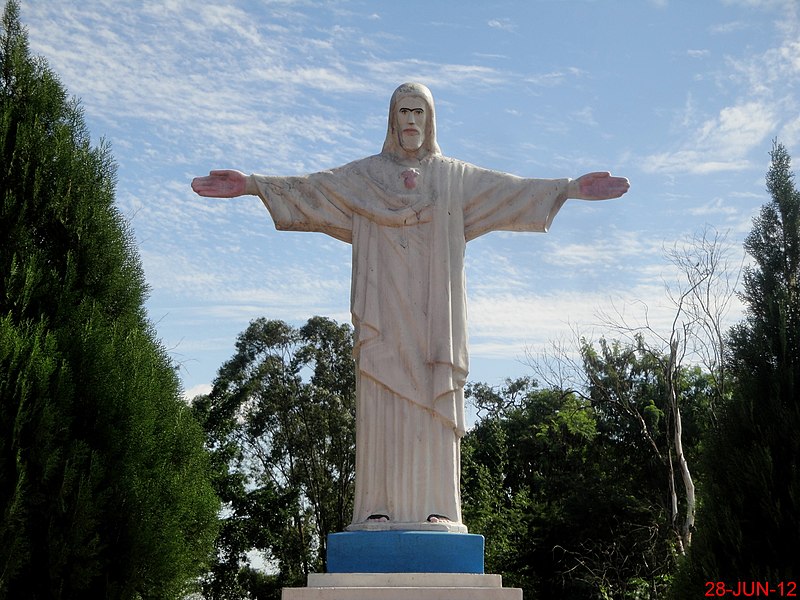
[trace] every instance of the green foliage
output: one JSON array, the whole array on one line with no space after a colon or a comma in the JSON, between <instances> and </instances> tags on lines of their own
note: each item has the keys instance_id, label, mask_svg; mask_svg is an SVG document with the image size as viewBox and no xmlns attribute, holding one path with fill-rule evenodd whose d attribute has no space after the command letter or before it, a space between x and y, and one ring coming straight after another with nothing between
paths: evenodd
<instances>
[{"instance_id":1,"label":"green foliage","mask_svg":"<svg viewBox=\"0 0 800 600\"><path fill-rule=\"evenodd\" d=\"M324 569L326 534L343 530L352 514L355 450L355 376L352 356L352 329L321 317L311 318L299 331L280 321L257 319L238 337L235 355L220 368L211 393L194 401L196 413L204 425L208 448L212 451L216 490L225 504L221 519L221 535L217 541L218 560L202 587L207 598L240 598L247 594L256 595L253 585L261 580L258 594L276 594L280 586L303 586L308 573ZM247 552L259 550L278 575L268 581L276 587L264 587L262 579L254 578L253 569L248 563Z\"/></svg>"},{"instance_id":2,"label":"green foliage","mask_svg":"<svg viewBox=\"0 0 800 600\"><path fill-rule=\"evenodd\" d=\"M610 342L601 338L596 347L585 342L581 349L585 371L589 384L587 392L600 418L600 427L605 434L611 436L629 449L650 457L650 461L667 462L673 435L666 368L667 358L653 353L638 336L632 344L625 345L616 340ZM697 451L710 422L715 391L713 377L696 366L678 368L672 375L682 416L683 438L687 454L692 462L698 458Z\"/></svg>"},{"instance_id":3,"label":"green foliage","mask_svg":"<svg viewBox=\"0 0 800 600\"><path fill-rule=\"evenodd\" d=\"M201 430L182 399L176 373L145 317L146 287L132 237L114 206L114 166L108 147L92 148L77 101L69 101L61 84L43 60L31 58L16 1L7 3L0 40L0 146L3 172L0 195L0 418L0 598L179 598L206 563L213 539L217 504L209 483Z\"/></svg>"},{"instance_id":4,"label":"green foliage","mask_svg":"<svg viewBox=\"0 0 800 600\"><path fill-rule=\"evenodd\" d=\"M508 584L522 587L527 598L575 597L584 598L658 598L663 592L672 562L660 490L655 489L647 471L648 460L632 452L588 400L568 391L536 389L534 381L522 378L497 391L480 384L467 388L480 413L486 413L465 437L462 446L462 490L465 520L473 531L486 535L486 570L501 573Z\"/></svg>"},{"instance_id":5,"label":"green foliage","mask_svg":"<svg viewBox=\"0 0 800 600\"><path fill-rule=\"evenodd\" d=\"M617 460L630 472L638 472L637 479L648 484L645 489L660 490L659 494L652 497L654 503L663 506L665 522L671 529L676 552L681 555L691 542L694 514L694 493L688 489L686 480L680 470L681 450L688 470L699 458L703 437L712 420L714 402L718 395L715 378L696 367L679 367L670 355L662 356L652 351L639 336L632 345L624 346L616 341L610 343L601 338L598 349L586 343L582 347L589 397L598 415L599 430L621 449Z\"/></svg>"},{"instance_id":6,"label":"green foliage","mask_svg":"<svg viewBox=\"0 0 800 600\"><path fill-rule=\"evenodd\" d=\"M744 245L756 263L744 272L742 300L746 303L746 319L730 331L730 367L736 378L734 394L722 409L718 428L708 437L704 471L708 479L694 546L676 584L676 597L699 588L706 581L795 581L800 575L800 436L800 392L800 297L797 280L800 273L800 192L794 187L790 158L784 147L776 143L771 154L771 166L767 176L767 188L772 198L762 208Z\"/></svg>"}]
</instances>

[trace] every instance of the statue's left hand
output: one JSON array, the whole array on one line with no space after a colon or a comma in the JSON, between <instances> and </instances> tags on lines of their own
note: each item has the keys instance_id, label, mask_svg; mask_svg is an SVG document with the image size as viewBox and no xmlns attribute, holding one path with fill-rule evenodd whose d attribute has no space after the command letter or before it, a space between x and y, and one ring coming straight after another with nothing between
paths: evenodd
<instances>
[{"instance_id":1,"label":"statue's left hand","mask_svg":"<svg viewBox=\"0 0 800 600\"><path fill-rule=\"evenodd\" d=\"M630 186L628 179L623 177L617 177L613 176L608 172L592 172L584 175L575 180L571 181L568 196L571 198L589 200L600 200L616 198L621 196L627 192Z\"/></svg>"},{"instance_id":2,"label":"statue's left hand","mask_svg":"<svg viewBox=\"0 0 800 600\"><path fill-rule=\"evenodd\" d=\"M246 176L242 172L234 170L212 170L208 176L193 178L191 185L192 189L200 196L222 198L231 198L243 195L246 191Z\"/></svg>"}]
</instances>

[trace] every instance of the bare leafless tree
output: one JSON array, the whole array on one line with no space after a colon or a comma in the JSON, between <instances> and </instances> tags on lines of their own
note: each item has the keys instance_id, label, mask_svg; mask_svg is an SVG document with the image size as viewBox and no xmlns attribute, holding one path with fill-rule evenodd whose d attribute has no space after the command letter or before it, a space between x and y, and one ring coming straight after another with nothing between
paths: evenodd
<instances>
[{"instance_id":1,"label":"bare leafless tree","mask_svg":"<svg viewBox=\"0 0 800 600\"><path fill-rule=\"evenodd\" d=\"M676 548L682 554L689 547L694 526L696 506L695 487L689 463L684 450L684 436L681 409L681 369L691 365L700 366L711 378L710 416L715 421L715 407L729 391L725 366L726 332L737 297L735 292L742 266L732 260L733 251L726 235L708 227L663 251L673 277L664 280L667 309L658 313L668 315L667 319L655 319L649 306L640 300L598 311L599 327L607 334L628 343L631 349L648 354L657 365L664 383L664 404L668 409L666 438L660 440L643 407L630 399L623 381L601 381L585 369L586 350L594 345L574 327L572 344L554 343L549 350L539 355L528 354L528 363L541 381L588 397L593 390L592 402L605 402L637 426L642 438L652 450L655 457L665 466L670 497L672 526L676 536ZM680 514L678 476L682 484L684 514Z\"/></svg>"}]
</instances>

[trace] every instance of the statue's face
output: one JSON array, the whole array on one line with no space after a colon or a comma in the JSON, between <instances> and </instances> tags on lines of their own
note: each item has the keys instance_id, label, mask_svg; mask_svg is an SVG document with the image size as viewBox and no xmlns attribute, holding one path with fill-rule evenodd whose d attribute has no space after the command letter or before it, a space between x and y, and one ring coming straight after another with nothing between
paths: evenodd
<instances>
[{"instance_id":1,"label":"statue's face","mask_svg":"<svg viewBox=\"0 0 800 600\"><path fill-rule=\"evenodd\" d=\"M427 105L423 99L414 97L409 97L403 99L397 103L396 121L397 133L399 137L400 144L403 149L410 152L414 152L420 149L425 141L425 137L427 114Z\"/></svg>"}]
</instances>

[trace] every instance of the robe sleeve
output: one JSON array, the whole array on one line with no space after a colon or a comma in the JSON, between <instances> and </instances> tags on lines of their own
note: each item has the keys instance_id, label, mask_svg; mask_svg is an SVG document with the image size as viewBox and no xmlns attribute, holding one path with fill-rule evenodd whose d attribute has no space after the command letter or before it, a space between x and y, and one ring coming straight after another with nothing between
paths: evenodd
<instances>
[{"instance_id":1,"label":"robe sleeve","mask_svg":"<svg viewBox=\"0 0 800 600\"><path fill-rule=\"evenodd\" d=\"M259 196L271 215L278 230L322 232L347 243L352 243L352 232L353 214L352 207L347 200L346 184L334 171L324 171L305 176L287 177L275 177L259 175L249 175L247 182L246 193Z\"/></svg>"},{"instance_id":2,"label":"robe sleeve","mask_svg":"<svg viewBox=\"0 0 800 600\"><path fill-rule=\"evenodd\" d=\"M530 179L477 167L465 164L463 178L464 210L464 225L465 237L467 241L489 232L498 230L513 231L546 232L558 211L567 199L567 191L570 179Z\"/></svg>"},{"instance_id":3,"label":"robe sleeve","mask_svg":"<svg viewBox=\"0 0 800 600\"><path fill-rule=\"evenodd\" d=\"M250 175L247 180L246 193L259 196L271 214L277 229L282 230L322 232L347 243L352 243L354 216L360 216L381 226L392 227L408 227L428 222L433 218L432 201L425 197L420 197L411 205L397 204L395 196L381 185L380 180L385 168L385 158L377 155L333 169L304 176L286 177L272 177L260 175Z\"/></svg>"}]
</instances>

